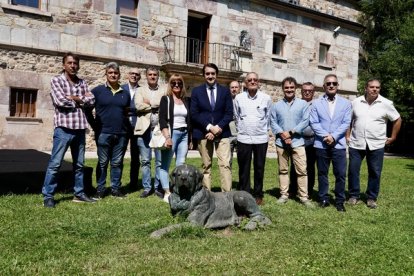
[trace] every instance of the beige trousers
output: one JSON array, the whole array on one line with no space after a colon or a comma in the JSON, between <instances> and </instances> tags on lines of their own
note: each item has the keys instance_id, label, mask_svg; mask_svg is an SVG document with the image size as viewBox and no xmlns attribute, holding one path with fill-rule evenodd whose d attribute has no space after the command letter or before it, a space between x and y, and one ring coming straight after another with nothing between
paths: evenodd
<instances>
[{"instance_id":1,"label":"beige trousers","mask_svg":"<svg viewBox=\"0 0 414 276\"><path fill-rule=\"evenodd\" d=\"M198 141L198 148L203 164L202 163L203 175L203 185L209 190L211 190L211 170L213 154L215 147L217 157L220 174L221 190L224 191L230 191L232 187L232 172L230 168L230 140L227 138L223 138L216 142L205 139Z\"/></svg>"},{"instance_id":2,"label":"beige trousers","mask_svg":"<svg viewBox=\"0 0 414 276\"><path fill-rule=\"evenodd\" d=\"M302 202L308 199L307 183L306 154L304 145L299 147L286 149L280 147L276 147L277 151L279 168L279 176L280 192L282 197L288 197L289 195L288 191L289 187L289 159L292 158L297 176L298 190L298 197Z\"/></svg>"}]
</instances>

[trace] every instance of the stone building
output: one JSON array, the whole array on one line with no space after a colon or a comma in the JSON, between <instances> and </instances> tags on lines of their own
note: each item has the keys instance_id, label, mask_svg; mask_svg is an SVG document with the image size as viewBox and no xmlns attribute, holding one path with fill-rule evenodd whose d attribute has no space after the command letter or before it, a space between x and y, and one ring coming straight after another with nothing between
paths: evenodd
<instances>
[{"instance_id":1,"label":"stone building","mask_svg":"<svg viewBox=\"0 0 414 276\"><path fill-rule=\"evenodd\" d=\"M81 56L80 76L88 80L91 87L103 82L104 64L110 61L118 61L124 74L132 66L144 69L151 64L160 67L162 82L174 71L184 75L189 90L202 81L201 68L205 62L214 62L220 67L219 81L225 85L232 80L241 80L246 72L253 71L258 73L262 81L262 88L276 100L282 96L280 81L288 75L296 78L298 82L311 81L318 86L322 84L323 78L327 73L336 73L339 77L341 93L351 97L357 92L359 37L362 27L357 21L358 13L356 8L357 1L333 0L219 0L213 1L199 0L88 0L69 1L65 0L0 0L0 149L24 149L51 150L53 109L50 97L50 79L62 70L62 55L69 50ZM141 83L145 84L145 77L143 73Z\"/></svg>"}]
</instances>

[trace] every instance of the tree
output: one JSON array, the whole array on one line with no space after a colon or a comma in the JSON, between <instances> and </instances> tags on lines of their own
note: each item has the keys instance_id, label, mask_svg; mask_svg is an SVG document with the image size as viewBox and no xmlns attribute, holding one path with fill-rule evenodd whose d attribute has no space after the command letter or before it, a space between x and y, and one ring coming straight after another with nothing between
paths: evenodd
<instances>
[{"instance_id":1,"label":"tree","mask_svg":"<svg viewBox=\"0 0 414 276\"><path fill-rule=\"evenodd\" d=\"M382 83L382 88L381 93L388 98L392 100L399 111L404 122L409 123L414 123L414 0L360 0L362 14L360 20L361 24L365 25L365 30L362 35L361 39L360 78L359 88L363 88L366 80L371 77L375 77L380 79Z\"/></svg>"}]
</instances>

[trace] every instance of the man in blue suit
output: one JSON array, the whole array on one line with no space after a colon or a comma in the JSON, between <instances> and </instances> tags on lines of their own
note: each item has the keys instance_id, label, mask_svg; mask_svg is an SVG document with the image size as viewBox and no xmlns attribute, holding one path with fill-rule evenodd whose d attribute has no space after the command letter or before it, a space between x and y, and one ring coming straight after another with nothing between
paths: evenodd
<instances>
[{"instance_id":1,"label":"man in blue suit","mask_svg":"<svg viewBox=\"0 0 414 276\"><path fill-rule=\"evenodd\" d=\"M138 190L138 181L140 165L140 161L138 143L138 135L134 135L134 131L137 118L137 110L135 106L134 97L137 92L139 85L138 83L141 78L140 70L137 68L131 68L128 74L128 83L122 85L122 89L126 91L130 94L131 98L131 102L128 114L130 124L128 127L128 138L130 145L130 177L129 188L132 192Z\"/></svg>"},{"instance_id":2,"label":"man in blue suit","mask_svg":"<svg viewBox=\"0 0 414 276\"><path fill-rule=\"evenodd\" d=\"M329 193L328 195L329 186L328 175L330 162L332 161L335 178L335 197L336 209L341 212L345 212L344 202L345 198L346 159L346 143L345 134L350 125L352 113L351 102L337 94L338 86L338 80L336 75L332 74L328 74L324 79L324 85L325 95L314 101L310 115L310 124L315 134L315 139L314 146L316 150L319 188L318 193L320 201L320 206L323 208L329 206Z\"/></svg>"},{"instance_id":3,"label":"man in blue suit","mask_svg":"<svg viewBox=\"0 0 414 276\"><path fill-rule=\"evenodd\" d=\"M193 132L193 141L197 141L198 148L203 162L203 184L207 189L211 190L211 169L213 153L215 148L218 161L222 191L230 191L232 187L232 173L230 167L230 143L229 138L231 135L229 124L233 119L233 105L231 95L229 89L216 83L216 79L218 74L218 67L212 63L207 63L202 70L205 79L205 83L193 89L191 97L191 113Z\"/></svg>"}]
</instances>

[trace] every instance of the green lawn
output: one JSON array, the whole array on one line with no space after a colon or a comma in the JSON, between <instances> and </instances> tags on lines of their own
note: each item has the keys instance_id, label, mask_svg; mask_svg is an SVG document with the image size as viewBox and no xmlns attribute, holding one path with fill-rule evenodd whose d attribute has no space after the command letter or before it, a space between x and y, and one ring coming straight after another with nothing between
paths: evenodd
<instances>
[{"instance_id":1,"label":"green lawn","mask_svg":"<svg viewBox=\"0 0 414 276\"><path fill-rule=\"evenodd\" d=\"M284 206L276 205L277 181L277 164L275 159L268 159L266 164L265 187L266 193L263 211L273 222L272 226L253 232L248 232L235 228L218 231L189 228L179 230L160 240L149 239L149 233L179 220L170 216L168 205L154 196L146 199L139 199L139 191L128 195L126 199L107 198L95 204L85 204L71 203L71 194L58 194L55 198L60 201L55 209L44 209L41 195L13 195L0 197L0 275L84 275L95 274L118 275L262 275L387 275L391 274L414 275L414 159L385 159L378 210L370 210L363 204L347 208L347 213L338 213L334 207L307 209L292 199ZM214 165L215 186L219 187L217 166ZM365 165L362 169L363 189L365 189L366 169ZM188 159L189 163L200 166L200 159ZM129 165L126 161L124 176L129 175ZM95 167L96 160L88 160L88 165ZM233 169L237 183L237 162ZM128 179L124 177L122 182L127 183Z\"/></svg>"}]
</instances>

